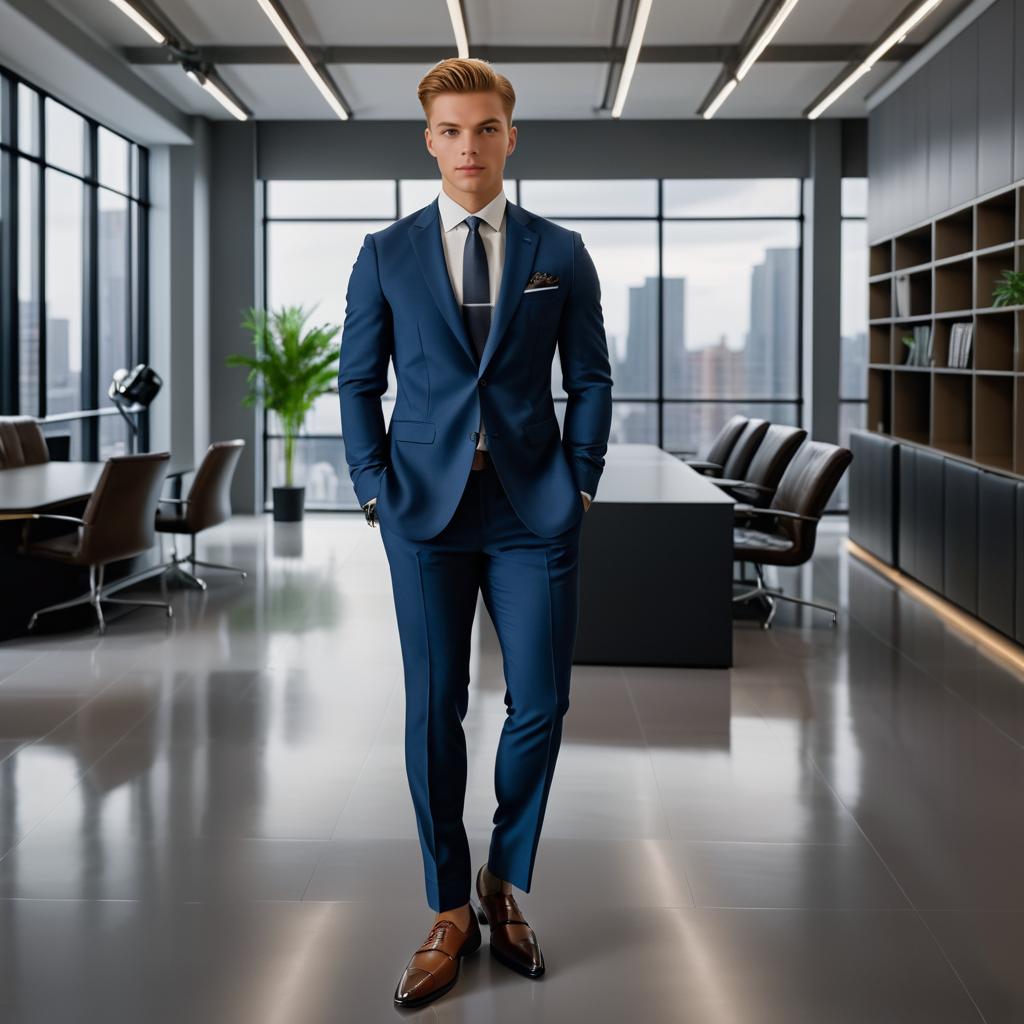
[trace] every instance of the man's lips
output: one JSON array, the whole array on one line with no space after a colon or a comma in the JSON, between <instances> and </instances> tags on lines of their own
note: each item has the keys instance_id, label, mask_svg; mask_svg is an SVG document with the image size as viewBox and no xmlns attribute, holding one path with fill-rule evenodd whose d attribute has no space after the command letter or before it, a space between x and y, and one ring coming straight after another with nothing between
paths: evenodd
<instances>
[{"instance_id":1,"label":"man's lips","mask_svg":"<svg viewBox=\"0 0 1024 1024\"><path fill-rule=\"evenodd\" d=\"M459 170L480 170L485 169L480 165L465 165L457 168Z\"/></svg>"}]
</instances>

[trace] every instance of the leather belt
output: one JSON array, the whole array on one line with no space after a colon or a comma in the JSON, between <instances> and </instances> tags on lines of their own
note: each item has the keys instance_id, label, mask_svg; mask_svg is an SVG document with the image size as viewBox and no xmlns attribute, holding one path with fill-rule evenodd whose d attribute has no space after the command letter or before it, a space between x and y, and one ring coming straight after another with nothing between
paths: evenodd
<instances>
[{"instance_id":1,"label":"leather belt","mask_svg":"<svg viewBox=\"0 0 1024 1024\"><path fill-rule=\"evenodd\" d=\"M490 459L489 454L485 449L476 449L474 453L474 457L472 465L472 470L483 470L487 465Z\"/></svg>"}]
</instances>

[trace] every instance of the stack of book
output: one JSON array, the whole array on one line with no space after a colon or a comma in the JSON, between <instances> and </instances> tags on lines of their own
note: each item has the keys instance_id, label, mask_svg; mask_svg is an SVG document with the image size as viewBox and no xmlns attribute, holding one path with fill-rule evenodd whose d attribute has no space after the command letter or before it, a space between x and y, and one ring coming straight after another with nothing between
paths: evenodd
<instances>
[{"instance_id":1,"label":"stack of book","mask_svg":"<svg viewBox=\"0 0 1024 1024\"><path fill-rule=\"evenodd\" d=\"M932 329L930 324L924 324L913 327L913 341L905 339L908 349L905 365L926 367L932 365Z\"/></svg>"},{"instance_id":2,"label":"stack of book","mask_svg":"<svg viewBox=\"0 0 1024 1024\"><path fill-rule=\"evenodd\" d=\"M949 343L948 366L955 368L965 368L970 365L973 323L954 323L951 328Z\"/></svg>"}]
</instances>

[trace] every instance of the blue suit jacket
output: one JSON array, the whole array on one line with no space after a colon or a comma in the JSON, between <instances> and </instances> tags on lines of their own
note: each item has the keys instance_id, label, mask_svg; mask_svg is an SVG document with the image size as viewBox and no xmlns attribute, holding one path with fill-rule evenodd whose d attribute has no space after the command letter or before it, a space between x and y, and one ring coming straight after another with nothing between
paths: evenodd
<instances>
[{"instance_id":1,"label":"blue suit jacket","mask_svg":"<svg viewBox=\"0 0 1024 1024\"><path fill-rule=\"evenodd\" d=\"M530 531L552 537L577 523L584 511L580 489L596 496L610 430L612 381L596 269L580 235L507 202L504 264L490 331L479 365L447 273L436 199L426 207L365 238L349 279L338 379L345 456L358 501L363 504L376 496L378 522L410 540L425 540L439 533L449 522L464 491L477 444L481 412L493 464L515 512ZM567 402L562 436L554 410L550 371L557 344ZM380 396L387 390L389 358L394 362L398 388L393 414L386 432ZM557 287L523 295L527 282L535 270L558 276Z\"/></svg>"}]
</instances>

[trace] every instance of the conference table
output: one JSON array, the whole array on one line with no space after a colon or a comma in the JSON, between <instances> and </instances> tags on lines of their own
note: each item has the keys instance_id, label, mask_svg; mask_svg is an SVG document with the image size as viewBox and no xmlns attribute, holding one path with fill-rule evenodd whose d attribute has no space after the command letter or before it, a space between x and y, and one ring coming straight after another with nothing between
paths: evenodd
<instances>
[{"instance_id":1,"label":"conference table","mask_svg":"<svg viewBox=\"0 0 1024 1024\"><path fill-rule=\"evenodd\" d=\"M54 563L44 558L29 558L18 554L17 549L26 520L0 521L0 640L23 634L33 610L71 598L88 588L87 570ZM0 470L0 513L43 512L80 516L102 473L105 462L66 462L53 460L43 463ZM143 563L154 563L154 556L148 553L111 564L107 570L107 583L138 572ZM172 486L171 496L180 497L182 476L192 471L191 463L172 459L166 475ZM32 536L39 537L70 531L72 524L39 520L31 522ZM160 566L152 564L153 575ZM139 581L146 577L143 568Z\"/></svg>"},{"instance_id":2,"label":"conference table","mask_svg":"<svg viewBox=\"0 0 1024 1024\"><path fill-rule=\"evenodd\" d=\"M654 444L609 444L596 499L584 516L580 546L580 610L574 663L682 667L730 667L732 663L732 601L734 500L706 477Z\"/></svg>"}]
</instances>

